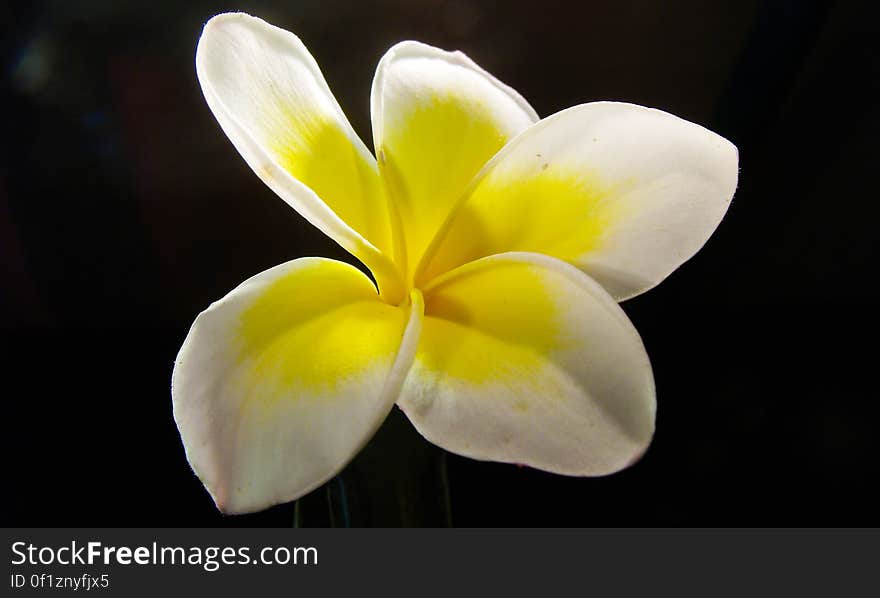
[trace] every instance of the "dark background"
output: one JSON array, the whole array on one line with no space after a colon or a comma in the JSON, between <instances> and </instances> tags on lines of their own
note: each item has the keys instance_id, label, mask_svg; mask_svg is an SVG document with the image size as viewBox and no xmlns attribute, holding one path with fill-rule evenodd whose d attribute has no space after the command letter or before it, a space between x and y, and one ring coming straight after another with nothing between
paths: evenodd
<instances>
[{"instance_id":1,"label":"dark background","mask_svg":"<svg viewBox=\"0 0 880 598\"><path fill-rule=\"evenodd\" d=\"M642 462L619 474L603 479L573 479L507 465L477 462L433 450L397 413L343 477L358 515L352 523L395 524L371 500L393 503L406 478L429 494L437 485L419 463L446 460L452 523L464 526L879 525L876 264L880 61L877 20L864 3L848 1L519 2L294 0L267 2L74 2L58 0L1 7L4 107L0 172L0 342L3 437L2 524L26 526L291 525L293 504L246 517L222 517L188 467L171 414L169 382L175 355L194 316L251 274L292 258L313 255L351 259L272 194L249 170L212 118L195 79L194 50L203 22L216 13L239 8L299 34L314 55L356 130L369 142L369 90L375 64L386 48L405 37L463 51L524 95L542 116L578 103L609 98L657 107L704 125L732 140L741 150L740 186L726 219L701 252L656 289L624 304L653 360L659 405L656 439ZM301 503L304 524L327 524L321 489Z\"/></svg>"}]
</instances>

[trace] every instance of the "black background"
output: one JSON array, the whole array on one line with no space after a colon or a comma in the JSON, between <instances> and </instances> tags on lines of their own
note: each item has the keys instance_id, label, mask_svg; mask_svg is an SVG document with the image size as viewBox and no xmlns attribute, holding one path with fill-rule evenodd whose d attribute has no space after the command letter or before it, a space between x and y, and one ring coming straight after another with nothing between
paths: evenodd
<instances>
[{"instance_id":1,"label":"black background","mask_svg":"<svg viewBox=\"0 0 880 598\"><path fill-rule=\"evenodd\" d=\"M448 455L452 522L461 526L879 525L878 442L876 241L880 63L877 21L863 3L848 1L627 2L301 1L221 3L156 1L146 2L36 2L2 7L4 108L0 178L0 356L3 366L3 524L25 526L290 525L292 504L245 517L222 517L188 467L171 414L169 383L174 357L195 314L250 275L288 259L309 255L351 259L260 184L224 136L201 97L192 60L202 23L215 13L239 8L296 32L311 50L356 130L369 142L369 88L375 64L386 48L405 37L463 51L525 96L542 116L578 103L609 98L657 107L707 126L740 147L741 183L728 215L703 250L659 287L623 305L642 335L654 365L659 405L656 439L642 462L607 479L576 479ZM395 413L349 475L367 488L406 475L406 454L440 456ZM322 525L316 491L304 521ZM389 519L364 517L365 523L395 523Z\"/></svg>"}]
</instances>

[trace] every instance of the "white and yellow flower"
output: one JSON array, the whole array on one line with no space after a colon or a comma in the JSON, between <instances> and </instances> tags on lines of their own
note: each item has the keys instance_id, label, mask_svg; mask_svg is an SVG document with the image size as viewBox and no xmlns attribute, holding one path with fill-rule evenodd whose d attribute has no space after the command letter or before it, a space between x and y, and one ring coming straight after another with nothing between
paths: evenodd
<instances>
[{"instance_id":1,"label":"white and yellow flower","mask_svg":"<svg viewBox=\"0 0 880 598\"><path fill-rule=\"evenodd\" d=\"M365 444L397 402L424 438L448 450L473 458L523 464L567 475L598 476L626 468L646 450L654 431L655 397L651 366L639 336L617 302L652 288L699 250L721 220L737 186L738 152L730 142L702 127L657 110L622 103L600 102L573 107L541 120L522 97L461 54L409 41L396 44L380 61L372 86L371 111L376 159L353 131L311 55L295 35L245 14L223 14L206 23L195 62L205 98L225 133L257 175L287 203L367 266L376 283L353 266L324 258L302 258L285 263L250 278L197 316L177 358L172 379L174 413L190 463L223 512L249 512L300 497L335 475Z\"/></svg>"}]
</instances>

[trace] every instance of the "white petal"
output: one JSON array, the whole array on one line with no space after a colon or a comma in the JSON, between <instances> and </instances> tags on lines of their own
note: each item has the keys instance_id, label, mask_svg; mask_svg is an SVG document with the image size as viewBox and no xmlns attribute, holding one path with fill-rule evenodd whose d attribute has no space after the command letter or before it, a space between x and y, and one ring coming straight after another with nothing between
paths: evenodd
<instances>
[{"instance_id":1,"label":"white petal","mask_svg":"<svg viewBox=\"0 0 880 598\"><path fill-rule=\"evenodd\" d=\"M267 185L308 220L366 264L379 279L381 288L396 276L390 263L391 237L388 212L374 158L355 133L329 89L315 61L302 43L294 34L242 13L217 15L206 24L198 45L196 60L197 73L206 100L222 128L249 165Z\"/></svg>"},{"instance_id":2,"label":"white petal","mask_svg":"<svg viewBox=\"0 0 880 598\"><path fill-rule=\"evenodd\" d=\"M654 430L655 398L651 367L639 336L620 307L595 281L567 263L538 254L510 253L488 257L466 265L435 281L425 292L425 314L419 348L398 403L419 431L430 441L453 452L478 459L524 464L560 474L591 476L609 474L634 463L649 445Z\"/></svg>"},{"instance_id":3,"label":"white petal","mask_svg":"<svg viewBox=\"0 0 880 598\"><path fill-rule=\"evenodd\" d=\"M174 415L186 450L187 458L221 510L231 513L250 512L300 497L339 472L373 434L391 408L411 362L417 340L421 309L397 308L381 302L371 281L355 268L339 262L317 258L305 258L289 262L252 277L197 317L179 353L172 377Z\"/></svg>"},{"instance_id":4,"label":"white petal","mask_svg":"<svg viewBox=\"0 0 880 598\"><path fill-rule=\"evenodd\" d=\"M619 301L652 288L699 250L722 220L737 185L738 151L730 142L704 128L661 111L628 104L601 102L572 107L541 121L506 146L476 180L469 198L460 204L441 241L435 247L429 266L419 276L425 280L473 259L506 251L532 251L548 254L576 265L602 284Z\"/></svg>"},{"instance_id":5,"label":"white petal","mask_svg":"<svg viewBox=\"0 0 880 598\"><path fill-rule=\"evenodd\" d=\"M374 142L382 173L402 230L397 236L405 238L405 258L410 272L414 269L424 250L472 178L505 143L537 120L535 112L519 94L487 73L461 52L447 52L418 42L406 41L393 46L379 62L373 84L371 102Z\"/></svg>"}]
</instances>

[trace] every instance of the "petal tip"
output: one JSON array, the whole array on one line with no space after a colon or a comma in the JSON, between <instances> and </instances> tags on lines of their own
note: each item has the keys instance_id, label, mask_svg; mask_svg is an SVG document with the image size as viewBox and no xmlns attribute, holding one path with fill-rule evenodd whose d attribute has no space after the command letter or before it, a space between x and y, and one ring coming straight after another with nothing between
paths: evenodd
<instances>
[{"instance_id":1,"label":"petal tip","mask_svg":"<svg viewBox=\"0 0 880 598\"><path fill-rule=\"evenodd\" d=\"M265 22L259 18L244 12L228 12L215 15L206 21L204 28L220 26L225 23L239 21L248 21L246 20Z\"/></svg>"}]
</instances>

